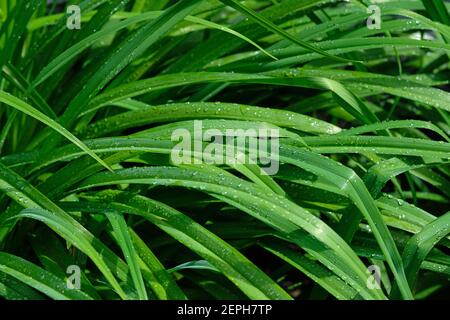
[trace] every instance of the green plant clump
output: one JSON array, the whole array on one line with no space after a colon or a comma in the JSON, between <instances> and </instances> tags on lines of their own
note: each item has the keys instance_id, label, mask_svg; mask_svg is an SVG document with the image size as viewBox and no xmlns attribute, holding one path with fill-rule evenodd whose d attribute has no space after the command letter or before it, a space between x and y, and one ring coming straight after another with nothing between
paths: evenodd
<instances>
[{"instance_id":1,"label":"green plant clump","mask_svg":"<svg viewBox=\"0 0 450 320\"><path fill-rule=\"evenodd\" d=\"M0 296L5 299L340 299L344 300L443 299L450 297L450 145L449 141L450 123L450 2L442 0L244 0L84 0L80 1L0 0ZM262 145L271 146L261 157ZM250 136L268 131L271 136Z\"/></svg>"}]
</instances>

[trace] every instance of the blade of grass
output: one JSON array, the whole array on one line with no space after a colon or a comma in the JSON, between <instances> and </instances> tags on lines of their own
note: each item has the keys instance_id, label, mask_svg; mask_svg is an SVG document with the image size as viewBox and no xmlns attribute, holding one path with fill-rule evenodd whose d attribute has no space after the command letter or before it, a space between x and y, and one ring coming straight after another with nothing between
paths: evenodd
<instances>
[{"instance_id":1,"label":"blade of grass","mask_svg":"<svg viewBox=\"0 0 450 320\"><path fill-rule=\"evenodd\" d=\"M124 218L120 213L113 211L105 213L111 225L116 239L123 252L126 261L130 269L130 273L133 280L136 291L140 300L147 300L148 298L144 283L142 276L141 271L138 265L137 258L138 257L134 248L128 229L127 225Z\"/></svg>"},{"instance_id":2,"label":"blade of grass","mask_svg":"<svg viewBox=\"0 0 450 320\"><path fill-rule=\"evenodd\" d=\"M0 252L0 271L5 273L11 276L45 294L51 298L59 300L66 300L70 299L81 300L91 300L92 298L82 291L78 290L72 290L68 289L65 281L37 266L32 263L21 258L5 252Z\"/></svg>"},{"instance_id":3,"label":"blade of grass","mask_svg":"<svg viewBox=\"0 0 450 320\"><path fill-rule=\"evenodd\" d=\"M66 129L58 123L20 99L4 91L0 91L0 101L32 117L58 132L60 134L76 145L103 166L109 170L112 170L108 165L91 150L82 142Z\"/></svg>"}]
</instances>

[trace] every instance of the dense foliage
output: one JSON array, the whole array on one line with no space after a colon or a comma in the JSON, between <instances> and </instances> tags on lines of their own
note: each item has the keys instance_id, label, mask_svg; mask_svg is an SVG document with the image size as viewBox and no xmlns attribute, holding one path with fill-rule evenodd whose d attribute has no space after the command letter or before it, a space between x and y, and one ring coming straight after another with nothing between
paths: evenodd
<instances>
[{"instance_id":1,"label":"dense foliage","mask_svg":"<svg viewBox=\"0 0 450 320\"><path fill-rule=\"evenodd\" d=\"M450 291L450 214L448 210L450 189L449 94L450 3L440 0L335 1L331 0L88 0L78 1L0 0L0 296L9 299L411 299L449 298ZM256 163L174 163L171 153L177 142L171 138L178 128L192 132L199 119L205 129L271 129L279 131L279 170L273 175L264 175ZM250 153L252 146L246 143L244 152ZM77 28L78 9L82 21Z\"/></svg>"}]
</instances>

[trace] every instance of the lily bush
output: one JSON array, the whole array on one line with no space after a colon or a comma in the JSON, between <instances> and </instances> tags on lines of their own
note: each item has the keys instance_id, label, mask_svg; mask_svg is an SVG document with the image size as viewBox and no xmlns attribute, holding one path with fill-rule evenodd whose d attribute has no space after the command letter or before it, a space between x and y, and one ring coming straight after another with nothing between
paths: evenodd
<instances>
[{"instance_id":1,"label":"lily bush","mask_svg":"<svg viewBox=\"0 0 450 320\"><path fill-rule=\"evenodd\" d=\"M450 291L450 214L448 210L450 188L449 95L450 3L440 0L339 1L335 0L86 0L80 1L0 0L0 296L6 299L417 299L448 298ZM240 157L255 153L262 143L271 147L261 156L243 162ZM264 130L276 133L253 141L249 133ZM205 161L231 149L223 161ZM269 173L262 170L270 162L277 165Z\"/></svg>"}]
</instances>

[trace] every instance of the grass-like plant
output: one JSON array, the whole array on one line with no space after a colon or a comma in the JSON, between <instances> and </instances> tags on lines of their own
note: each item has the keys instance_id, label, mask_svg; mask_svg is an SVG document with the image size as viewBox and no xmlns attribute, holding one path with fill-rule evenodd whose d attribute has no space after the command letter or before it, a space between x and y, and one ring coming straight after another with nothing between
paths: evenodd
<instances>
[{"instance_id":1,"label":"grass-like plant","mask_svg":"<svg viewBox=\"0 0 450 320\"><path fill-rule=\"evenodd\" d=\"M449 111L450 3L440 0L337 1L333 0L89 0L78 1L0 0L0 296L9 299L401 299L449 298L450 289L450 214L448 210L450 187ZM174 146L173 133L180 128L192 133L198 120L206 129L235 130L270 128L279 132L279 170L273 175L262 175L260 163L175 163L171 157ZM253 147L248 143L241 152L250 153ZM190 156L197 159L202 155L195 151Z\"/></svg>"}]
</instances>

